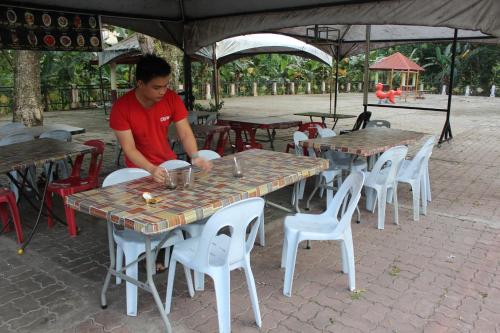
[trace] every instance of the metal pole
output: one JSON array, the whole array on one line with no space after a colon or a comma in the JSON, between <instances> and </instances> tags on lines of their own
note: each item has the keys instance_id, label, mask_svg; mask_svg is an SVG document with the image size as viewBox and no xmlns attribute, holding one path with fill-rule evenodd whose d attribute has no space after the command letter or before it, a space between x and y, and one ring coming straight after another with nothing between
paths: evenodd
<instances>
[{"instance_id":1,"label":"metal pole","mask_svg":"<svg viewBox=\"0 0 500 333\"><path fill-rule=\"evenodd\" d=\"M188 55L184 52L183 66L184 64L184 85L185 101L185 105L188 110L192 110L193 106L192 93L192 81L191 64L191 60Z\"/></svg>"},{"instance_id":2,"label":"metal pole","mask_svg":"<svg viewBox=\"0 0 500 333\"><path fill-rule=\"evenodd\" d=\"M450 116L452 97L452 93L454 77L454 73L456 53L458 33L458 29L454 29L454 37L452 47L451 63L450 70L450 78L448 86L448 93L447 114L446 119L440 138L439 142L440 144L445 141L447 141L453 138L450 122Z\"/></svg>"},{"instance_id":3,"label":"metal pole","mask_svg":"<svg viewBox=\"0 0 500 333\"><path fill-rule=\"evenodd\" d=\"M215 103L218 107L219 103L219 84L218 79L219 81L218 72L217 60L216 51L216 44L215 42L212 46L212 50L213 50L212 54L213 72L214 95Z\"/></svg>"},{"instance_id":4,"label":"metal pole","mask_svg":"<svg viewBox=\"0 0 500 333\"><path fill-rule=\"evenodd\" d=\"M369 63L370 47L370 43L371 25L367 25L366 28L366 39L365 54L364 75L363 96L364 113L365 112L367 112L368 96L369 74Z\"/></svg>"},{"instance_id":5,"label":"metal pole","mask_svg":"<svg viewBox=\"0 0 500 333\"><path fill-rule=\"evenodd\" d=\"M338 92L338 73L339 69L340 53L340 43L341 42L337 43L336 52L336 60L335 79L335 86L334 105L334 115L336 115Z\"/></svg>"}]
</instances>

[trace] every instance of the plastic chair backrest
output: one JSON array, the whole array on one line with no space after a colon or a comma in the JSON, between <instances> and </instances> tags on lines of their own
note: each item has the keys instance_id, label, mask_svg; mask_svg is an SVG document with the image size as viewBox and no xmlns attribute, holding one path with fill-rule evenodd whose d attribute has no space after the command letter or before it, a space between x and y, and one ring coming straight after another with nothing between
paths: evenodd
<instances>
[{"instance_id":1,"label":"plastic chair backrest","mask_svg":"<svg viewBox=\"0 0 500 333\"><path fill-rule=\"evenodd\" d=\"M49 138L53 139L67 142L71 142L72 138L72 136L70 132L65 130L50 130L52 131L47 131L43 133L38 137L41 138Z\"/></svg>"},{"instance_id":2,"label":"plastic chair backrest","mask_svg":"<svg viewBox=\"0 0 500 333\"><path fill-rule=\"evenodd\" d=\"M89 140L83 143L84 145L91 146L97 148L91 154L91 160L89 164L89 168L87 177L90 182L95 182L97 187L97 178L102 165L103 160L104 146L104 142L100 140ZM79 155L75 160L72 170L71 177L80 177L82 164L83 164L84 155Z\"/></svg>"},{"instance_id":3,"label":"plastic chair backrest","mask_svg":"<svg viewBox=\"0 0 500 333\"><path fill-rule=\"evenodd\" d=\"M201 267L227 265L228 263L243 259L252 250L259 226L259 218L263 211L265 200L259 197L242 200L221 209L211 216L205 225L202 232L195 257L196 266ZM218 235L220 230L227 227L230 229L230 236L222 235ZM246 232L249 225L253 221L255 221L247 238ZM213 257L209 256L212 252L217 254Z\"/></svg>"},{"instance_id":4,"label":"plastic chair backrest","mask_svg":"<svg viewBox=\"0 0 500 333\"><path fill-rule=\"evenodd\" d=\"M385 120L371 120L366 123L366 128L375 127L380 127L389 128L391 127L391 123L389 121Z\"/></svg>"},{"instance_id":5,"label":"plastic chair backrest","mask_svg":"<svg viewBox=\"0 0 500 333\"><path fill-rule=\"evenodd\" d=\"M365 128L367 123L370 119L372 114L370 111L366 111L359 114L355 123L352 129L352 131L356 131L362 128Z\"/></svg>"},{"instance_id":6,"label":"plastic chair backrest","mask_svg":"<svg viewBox=\"0 0 500 333\"><path fill-rule=\"evenodd\" d=\"M337 135L336 134L332 129L326 128L322 128L320 131L318 128L318 136L321 138L333 137Z\"/></svg>"},{"instance_id":7,"label":"plastic chair backrest","mask_svg":"<svg viewBox=\"0 0 500 333\"><path fill-rule=\"evenodd\" d=\"M295 148L295 152L296 156L304 156L304 149L299 143L300 141L304 141L309 139L307 135L304 132L300 131L295 131L293 135L294 144ZM316 156L314 149L308 148L308 150L309 156L314 157Z\"/></svg>"},{"instance_id":8,"label":"plastic chair backrest","mask_svg":"<svg viewBox=\"0 0 500 333\"><path fill-rule=\"evenodd\" d=\"M215 125L217 122L217 116L218 116L216 112L213 112L213 114L210 114L207 118L205 122L205 125Z\"/></svg>"},{"instance_id":9,"label":"plastic chair backrest","mask_svg":"<svg viewBox=\"0 0 500 333\"><path fill-rule=\"evenodd\" d=\"M384 186L394 183L402 161L403 161L407 153L408 149L406 146L396 146L386 151L379 157L366 180L366 182L375 183Z\"/></svg>"},{"instance_id":10,"label":"plastic chair backrest","mask_svg":"<svg viewBox=\"0 0 500 333\"><path fill-rule=\"evenodd\" d=\"M17 134L12 134L0 139L0 146L3 146L12 144L25 142L34 140L34 136L32 134L24 133L15 133Z\"/></svg>"},{"instance_id":11,"label":"plastic chair backrest","mask_svg":"<svg viewBox=\"0 0 500 333\"><path fill-rule=\"evenodd\" d=\"M325 126L323 123L319 122L309 122L307 123L303 123L300 125L298 130L302 132L306 132L308 136L309 139L315 138L317 135L317 126L324 128Z\"/></svg>"},{"instance_id":12,"label":"plastic chair backrest","mask_svg":"<svg viewBox=\"0 0 500 333\"><path fill-rule=\"evenodd\" d=\"M345 179L333 198L325 213L326 214L334 219L334 221L337 225L336 230L341 233L350 225L353 213L357 206L361 196L361 190L363 186L365 178L364 174L358 171L352 171L346 179ZM348 204L344 212L341 212L340 217L341 215L340 222L338 219L340 210L342 207L345 200Z\"/></svg>"},{"instance_id":13,"label":"plastic chair backrest","mask_svg":"<svg viewBox=\"0 0 500 333\"><path fill-rule=\"evenodd\" d=\"M423 167L430 157L435 143L435 138L436 137L432 136L425 142L417 153L414 157L409 163L404 172L402 176L412 179L419 179L416 177L419 177L423 171Z\"/></svg>"},{"instance_id":14,"label":"plastic chair backrest","mask_svg":"<svg viewBox=\"0 0 500 333\"><path fill-rule=\"evenodd\" d=\"M125 169L120 169L113 172L108 175L104 180L101 187L106 187L120 183L129 181L145 177L150 176L150 173L143 169L139 168L123 168Z\"/></svg>"},{"instance_id":15,"label":"plastic chair backrest","mask_svg":"<svg viewBox=\"0 0 500 333\"><path fill-rule=\"evenodd\" d=\"M0 132L6 132L14 130L19 129L25 128L24 124L19 122L11 122L13 123L8 123L1 126L0 127Z\"/></svg>"},{"instance_id":16,"label":"plastic chair backrest","mask_svg":"<svg viewBox=\"0 0 500 333\"><path fill-rule=\"evenodd\" d=\"M186 167L191 165L190 163L182 160L169 160L160 164L160 167L162 167L168 170L172 170L181 168Z\"/></svg>"},{"instance_id":17,"label":"plastic chair backrest","mask_svg":"<svg viewBox=\"0 0 500 333\"><path fill-rule=\"evenodd\" d=\"M221 157L217 152L210 150L199 150L198 152L199 156L205 159L206 160L210 160L217 159Z\"/></svg>"}]
</instances>

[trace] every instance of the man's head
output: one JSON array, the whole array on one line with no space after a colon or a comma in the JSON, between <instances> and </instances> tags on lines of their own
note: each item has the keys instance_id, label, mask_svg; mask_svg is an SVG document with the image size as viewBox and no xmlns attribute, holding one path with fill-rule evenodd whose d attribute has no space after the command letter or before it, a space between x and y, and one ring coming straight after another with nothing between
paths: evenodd
<instances>
[{"instance_id":1,"label":"man's head","mask_svg":"<svg viewBox=\"0 0 500 333\"><path fill-rule=\"evenodd\" d=\"M142 96L149 100L156 102L160 101L166 92L169 81L171 72L171 66L163 59L153 55L144 55L139 61L136 68L136 76L137 88Z\"/></svg>"}]
</instances>

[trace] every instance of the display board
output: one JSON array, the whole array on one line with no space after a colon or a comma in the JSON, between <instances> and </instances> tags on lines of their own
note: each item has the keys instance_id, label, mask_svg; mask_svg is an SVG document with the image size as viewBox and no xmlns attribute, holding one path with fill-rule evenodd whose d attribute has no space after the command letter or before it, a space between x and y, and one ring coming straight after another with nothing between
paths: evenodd
<instances>
[{"instance_id":1,"label":"display board","mask_svg":"<svg viewBox=\"0 0 500 333\"><path fill-rule=\"evenodd\" d=\"M0 49L17 49L34 50L57 51L79 51L98 52L102 50L102 42L100 30L100 20L98 15L79 13L70 13L57 11L33 9L0 5Z\"/></svg>"}]
</instances>

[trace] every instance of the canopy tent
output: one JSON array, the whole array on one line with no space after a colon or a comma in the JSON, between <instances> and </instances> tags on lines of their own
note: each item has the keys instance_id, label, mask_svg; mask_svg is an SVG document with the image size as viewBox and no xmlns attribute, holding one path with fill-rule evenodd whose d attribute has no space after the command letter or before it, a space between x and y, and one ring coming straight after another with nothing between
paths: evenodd
<instances>
[{"instance_id":1,"label":"canopy tent","mask_svg":"<svg viewBox=\"0 0 500 333\"><path fill-rule=\"evenodd\" d=\"M340 55L364 46L368 53L370 46L377 47L382 43L407 43L417 41L451 39L452 30L454 50L457 40L482 40L492 38L491 42L500 43L500 1L494 0L316 0L258 0L242 2L227 0L212 1L198 0L119 0L88 0L83 2L78 0L7 0L6 4L42 9L88 12L101 15L102 22L127 28L149 35L178 46L185 52L184 63L188 105L192 104L189 98L192 87L190 59L187 55L192 55L201 48L230 37L251 33L274 32L293 35L305 39L312 38L316 44L331 47L331 54L335 53L338 62ZM451 89L447 109L432 109L448 113L445 127L449 127L449 118L451 98ZM365 84L368 80L368 60L365 64ZM365 89L364 107L368 106ZM366 31L364 39L362 31Z\"/></svg>"},{"instance_id":2,"label":"canopy tent","mask_svg":"<svg viewBox=\"0 0 500 333\"><path fill-rule=\"evenodd\" d=\"M394 72L401 72L400 88L405 96L409 93L413 92L416 97L419 73L426 70L416 63L399 52L395 53L386 57L371 65L369 69L373 71L385 71L390 72L389 80L388 81L389 89L392 89L393 84ZM374 80L378 82L378 79ZM410 81L411 78L411 85Z\"/></svg>"},{"instance_id":3,"label":"canopy tent","mask_svg":"<svg viewBox=\"0 0 500 333\"><path fill-rule=\"evenodd\" d=\"M309 39L308 28L318 25L336 24L341 38L333 38L327 42L341 40L343 44L351 42L357 44L364 42L364 24L374 25L372 43L398 42L407 42L415 40L433 40L452 37L452 30L448 29L434 33L420 30L422 26L460 29L457 38L484 38L489 36L500 37L500 2L496 0L364 0L302 0L258 0L242 2L227 0L212 1L192 0L145 0L141 1L129 0L88 0L83 2L78 0L30 0L14 1L10 0L7 4L47 9L78 10L102 15L102 22L132 29L160 39L178 46L188 54L193 54L201 48L230 37L252 33L279 31ZM465 30L475 30L475 34L467 36ZM316 39L320 36L311 36Z\"/></svg>"}]
</instances>

